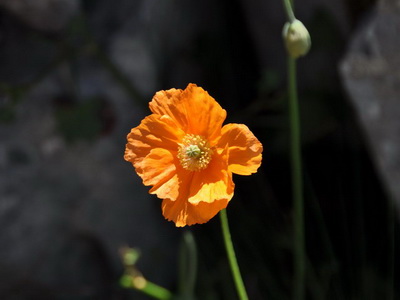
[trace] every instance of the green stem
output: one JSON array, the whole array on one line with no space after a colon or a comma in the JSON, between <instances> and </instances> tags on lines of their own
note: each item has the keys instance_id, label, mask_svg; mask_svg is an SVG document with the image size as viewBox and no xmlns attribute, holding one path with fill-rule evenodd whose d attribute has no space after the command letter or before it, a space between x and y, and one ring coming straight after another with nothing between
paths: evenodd
<instances>
[{"instance_id":1,"label":"green stem","mask_svg":"<svg viewBox=\"0 0 400 300\"><path fill-rule=\"evenodd\" d=\"M297 93L296 70L296 58L291 57L291 53L288 53L288 83L289 105L290 131L290 135L291 143L290 148L292 179L292 193L294 214L293 218L294 232L294 282L293 299L302 300L305 298L305 283L306 261L304 219L303 181L302 174L301 147L300 118ZM283 0L284 5L288 20L291 23L296 20L293 11L293 0Z\"/></svg>"},{"instance_id":2,"label":"green stem","mask_svg":"<svg viewBox=\"0 0 400 300\"><path fill-rule=\"evenodd\" d=\"M183 235L183 240L181 245L180 258L180 265L179 263L180 271L180 282L179 286L180 290L180 294L185 297L191 299L194 297L194 292L196 280L197 272L197 249L195 240L191 231L185 231Z\"/></svg>"},{"instance_id":3,"label":"green stem","mask_svg":"<svg viewBox=\"0 0 400 300\"><path fill-rule=\"evenodd\" d=\"M288 20L289 22L293 22L295 19L295 18L292 6L294 4L290 1L292 0L283 0L284 2L285 11L287 15Z\"/></svg>"},{"instance_id":4,"label":"green stem","mask_svg":"<svg viewBox=\"0 0 400 300\"><path fill-rule=\"evenodd\" d=\"M222 209L219 214L220 216L223 235L228 258L234 281L240 300L248 300L248 297L246 291L237 261L233 245L229 228L228 219L226 209Z\"/></svg>"},{"instance_id":5,"label":"green stem","mask_svg":"<svg viewBox=\"0 0 400 300\"><path fill-rule=\"evenodd\" d=\"M156 299L164 300L168 300L172 298L172 294L166 289L162 287L151 282L147 281L143 288L139 289L138 290L147 295Z\"/></svg>"},{"instance_id":6,"label":"green stem","mask_svg":"<svg viewBox=\"0 0 400 300\"><path fill-rule=\"evenodd\" d=\"M163 287L160 286L145 279L134 267L130 266L126 268L125 273L120 279L120 285L125 288L134 289L146 295L156 299L163 300L170 300L173 296L171 292Z\"/></svg>"},{"instance_id":7,"label":"green stem","mask_svg":"<svg viewBox=\"0 0 400 300\"><path fill-rule=\"evenodd\" d=\"M288 78L289 100L289 107L291 147L292 190L294 210L294 273L294 284L295 282L293 297L294 299L299 300L304 299L305 291L305 249L304 226L303 182L302 175L301 150L300 122L298 102L296 76L296 61L294 58L288 57Z\"/></svg>"}]
</instances>

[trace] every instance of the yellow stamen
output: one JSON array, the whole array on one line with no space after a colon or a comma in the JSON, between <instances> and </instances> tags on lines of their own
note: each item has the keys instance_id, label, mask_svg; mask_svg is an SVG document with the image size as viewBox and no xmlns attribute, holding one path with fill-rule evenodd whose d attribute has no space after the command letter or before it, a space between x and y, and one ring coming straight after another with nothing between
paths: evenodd
<instances>
[{"instance_id":1,"label":"yellow stamen","mask_svg":"<svg viewBox=\"0 0 400 300\"><path fill-rule=\"evenodd\" d=\"M186 134L179 145L178 152L178 157L183 168L190 171L199 171L205 169L208 165L211 160L213 152L207 140L203 136L191 134Z\"/></svg>"}]
</instances>

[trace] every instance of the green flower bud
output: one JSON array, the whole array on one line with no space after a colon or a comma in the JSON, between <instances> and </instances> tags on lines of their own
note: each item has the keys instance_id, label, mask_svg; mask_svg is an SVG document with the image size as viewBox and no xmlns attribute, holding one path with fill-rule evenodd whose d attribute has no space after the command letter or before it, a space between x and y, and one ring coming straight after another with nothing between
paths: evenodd
<instances>
[{"instance_id":1,"label":"green flower bud","mask_svg":"<svg viewBox=\"0 0 400 300\"><path fill-rule=\"evenodd\" d=\"M283 32L283 38L285 42L286 46L288 52L291 57L296 58L306 55L310 49L311 45L311 39L308 31L301 21L296 19L292 22L288 22L284 25Z\"/></svg>"},{"instance_id":2,"label":"green flower bud","mask_svg":"<svg viewBox=\"0 0 400 300\"><path fill-rule=\"evenodd\" d=\"M138 249L126 247L124 247L120 250L121 252L122 260L124 265L127 266L134 266L138 260L140 256L140 252Z\"/></svg>"}]
</instances>

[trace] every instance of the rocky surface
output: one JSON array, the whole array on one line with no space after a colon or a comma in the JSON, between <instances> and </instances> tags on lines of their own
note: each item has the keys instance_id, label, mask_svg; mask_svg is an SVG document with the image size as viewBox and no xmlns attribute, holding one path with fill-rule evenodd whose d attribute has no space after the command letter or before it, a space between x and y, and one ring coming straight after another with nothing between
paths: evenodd
<instances>
[{"instance_id":1,"label":"rocky surface","mask_svg":"<svg viewBox=\"0 0 400 300\"><path fill-rule=\"evenodd\" d=\"M37 29L49 32L55 32L63 29L73 16L77 14L79 10L80 1L68 0L43 0L39 1L19 0L0 0L0 6L6 9L30 26Z\"/></svg>"},{"instance_id":2,"label":"rocky surface","mask_svg":"<svg viewBox=\"0 0 400 300\"><path fill-rule=\"evenodd\" d=\"M344 84L356 111L368 142L369 147L384 184L389 194L397 202L400 211L400 153L400 118L400 107L399 102L400 96L400 52L400 41L397 36L400 29L400 6L398 1L392 0L382 0L377 7L359 27L350 44L348 51L341 64L340 69Z\"/></svg>"},{"instance_id":3,"label":"rocky surface","mask_svg":"<svg viewBox=\"0 0 400 300\"><path fill-rule=\"evenodd\" d=\"M0 222L2 229L0 233L0 294L4 300L18 291L21 299L31 299L32 295L48 295L50 300L57 295L73 298L83 296L99 299L110 299L116 292L112 283L122 271L118 251L121 246L140 246L143 253L141 262L147 275L164 284L170 284L169 273L175 258L176 239L170 238L174 235L172 224L165 223L161 215L159 201L149 196L130 165L122 160L126 135L130 127L138 123L143 113L133 102L116 88L107 75L99 70L86 69L85 75L91 78L91 86L83 83L82 94L88 96L102 95L117 120L111 132L92 136L93 140L76 138L69 143L59 132L55 101L66 87L56 77L50 76L35 87L17 107L15 119L11 124L2 125L0 129L1 144L0 149ZM161 264L156 270L147 266ZM162 252L159 244L165 245Z\"/></svg>"},{"instance_id":4,"label":"rocky surface","mask_svg":"<svg viewBox=\"0 0 400 300\"><path fill-rule=\"evenodd\" d=\"M78 39L66 55L56 46L57 40L41 38L34 32L22 28L7 16L2 30L4 39L1 47L2 75L1 112L10 111L11 116L4 119L0 127L0 245L0 299L95 299L108 299L123 298L125 294L116 284L123 270L119 258L119 248L124 246L139 247L142 253L139 264L144 275L163 285L170 286L175 280L175 264L179 235L173 224L165 221L161 214L160 201L149 195L130 164L123 160L126 135L148 112L126 89L113 73L108 62L84 47L90 44L79 31L70 36ZM121 57L129 57L130 63L122 61L129 78L132 73L138 94L149 95L155 87L154 65L150 60L143 61L145 45L134 38L132 45L115 33L110 39L110 58L118 63ZM43 22L29 24L45 32L66 25L62 15L53 21L53 6L43 4L47 10L30 12ZM22 69L19 64L24 61L28 62ZM75 53L79 56L76 60L70 60Z\"/></svg>"},{"instance_id":5,"label":"rocky surface","mask_svg":"<svg viewBox=\"0 0 400 300\"><path fill-rule=\"evenodd\" d=\"M140 263L141 270L149 279L172 288L176 287L176 262L180 231L161 217L160 200L149 195L130 164L122 160L126 135L148 112L147 103L156 90L174 87L184 88L189 81L205 86L229 112L228 118L238 119L266 136L266 161L273 178L285 171L280 161L272 163L276 141L268 134L269 126L286 128L283 108L266 107L276 99L282 100L285 60L281 37L284 16L281 2L261 1L198 1L118 0L73 1L61 0L33 1L0 0L0 213L0 299L125 299L126 294L115 285L122 271L118 253L119 248L126 245L139 247L143 253ZM395 95L399 86L398 65L398 7L389 1L382 1L376 15L358 31L341 68L345 84L358 112L384 180L396 198L400 199L397 183L399 177L398 135L399 127ZM300 83L302 91L314 89L338 90L337 61L350 30L346 1L310 1L298 7L299 17L310 29L313 45L310 55L299 62ZM341 120L332 120L331 97L326 97L317 90L316 104L307 102L311 97L303 96L301 105L311 112L306 118L314 140L333 131ZM278 77L268 83L268 96L256 102L259 76L265 71ZM214 240L204 230L206 255L216 261ZM259 193L251 200L246 188L246 178L242 187L246 194L242 195L244 207L249 203L261 205ZM219 273L208 274L207 266L202 266L211 295ZM272 203L270 187L258 177L259 185L268 190L266 203ZM258 219L268 222L271 216L280 216L281 212L269 211ZM286 227L279 225L279 229L258 230L278 235ZM245 247L260 238L246 234ZM280 131L282 143L286 148L287 136ZM278 250L267 243L268 251ZM332 202L334 208L337 201L335 193ZM286 206L283 219L288 221ZM240 202L240 188L235 198ZM263 287L263 281L253 281ZM136 293L131 299L141 299ZM248 105L255 111L247 112ZM329 126L323 124L329 118ZM251 256L248 262L255 263Z\"/></svg>"}]
</instances>

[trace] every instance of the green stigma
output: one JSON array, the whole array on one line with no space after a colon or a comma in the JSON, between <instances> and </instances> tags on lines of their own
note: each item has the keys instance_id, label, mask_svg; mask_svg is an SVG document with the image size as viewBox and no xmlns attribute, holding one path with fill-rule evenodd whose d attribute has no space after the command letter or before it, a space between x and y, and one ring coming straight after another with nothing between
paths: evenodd
<instances>
[{"instance_id":1,"label":"green stigma","mask_svg":"<svg viewBox=\"0 0 400 300\"><path fill-rule=\"evenodd\" d=\"M201 149L196 145L190 145L184 150L186 151L186 155L191 158L195 158L200 156L201 154Z\"/></svg>"},{"instance_id":2,"label":"green stigma","mask_svg":"<svg viewBox=\"0 0 400 300\"><path fill-rule=\"evenodd\" d=\"M207 141L203 136L191 134L186 134L179 145L177 156L183 168L189 171L197 171L204 170L208 165L212 159L213 151Z\"/></svg>"}]
</instances>

